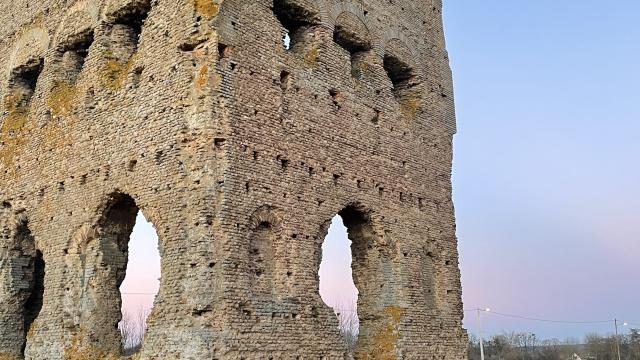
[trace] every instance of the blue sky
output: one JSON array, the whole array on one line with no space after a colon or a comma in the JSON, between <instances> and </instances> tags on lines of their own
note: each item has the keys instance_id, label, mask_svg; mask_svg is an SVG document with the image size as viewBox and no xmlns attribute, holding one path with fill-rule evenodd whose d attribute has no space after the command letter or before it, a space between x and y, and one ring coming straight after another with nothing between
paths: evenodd
<instances>
[{"instance_id":1,"label":"blue sky","mask_svg":"<svg viewBox=\"0 0 640 360\"><path fill-rule=\"evenodd\" d=\"M640 169L638 165L640 125L640 2L629 0L610 2L587 0L490 1L444 0L446 37L454 74L459 133L455 139L454 186L465 308L488 307L505 313L554 319L579 320L623 319L640 324L640 205ZM612 332L612 324L562 325L504 319L488 314L483 321L487 332L532 331L540 337L579 337L590 331ZM465 323L470 330L476 329L471 316Z\"/></svg>"}]
</instances>

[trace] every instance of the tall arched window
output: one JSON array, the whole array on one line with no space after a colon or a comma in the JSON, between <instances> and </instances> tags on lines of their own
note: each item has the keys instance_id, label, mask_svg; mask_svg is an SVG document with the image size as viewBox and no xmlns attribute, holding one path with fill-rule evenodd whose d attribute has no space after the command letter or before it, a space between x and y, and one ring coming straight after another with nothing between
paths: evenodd
<instances>
[{"instance_id":1,"label":"tall arched window","mask_svg":"<svg viewBox=\"0 0 640 360\"><path fill-rule=\"evenodd\" d=\"M320 293L324 302L334 310L339 320L339 328L345 342L349 349L353 349L358 336L359 328L359 320L357 310L358 290L354 283L352 271L352 253L351 248L352 242L349 238L342 218L337 214L332 220L329 229L322 246L322 260L319 271L320 287Z\"/></svg>"},{"instance_id":2,"label":"tall arched window","mask_svg":"<svg viewBox=\"0 0 640 360\"><path fill-rule=\"evenodd\" d=\"M146 318L144 308L142 313L136 313L122 322L123 295L128 303L130 296L148 296L147 303L152 301L156 291L155 280L151 280L147 277L133 275L127 271L130 261L131 250L130 241L137 219L141 213L133 198L128 195L118 192L109 196L100 218L93 227L83 227L76 233L68 250L67 264L73 268L70 275L73 282L67 289L69 301L78 307L75 315L77 336L82 340L78 345L80 351L93 348L114 355L134 352L140 347L146 325ZM121 287L126 275L144 281L151 281L155 284L127 285L127 293L121 293ZM153 228L148 228L148 240L143 251L157 254ZM152 254L147 269L158 263ZM134 324L134 328L122 328ZM138 221L144 222L144 217Z\"/></svg>"},{"instance_id":3,"label":"tall arched window","mask_svg":"<svg viewBox=\"0 0 640 360\"><path fill-rule=\"evenodd\" d=\"M159 289L160 267L160 260L158 236L153 224L146 219L140 210L137 215L136 222L132 232L128 246L128 260L126 268L126 275L120 287L122 303L122 319L119 325L122 338L123 354L130 355L138 351L141 346L145 336L147 319L153 307L155 298Z\"/></svg>"},{"instance_id":4,"label":"tall arched window","mask_svg":"<svg viewBox=\"0 0 640 360\"><path fill-rule=\"evenodd\" d=\"M347 346L358 358L372 356L378 340L382 337L390 341L389 349L394 350L395 338L399 308L396 303L395 275L392 263L394 253L393 248L386 239L381 227L374 224L371 212L358 205L350 205L342 210L334 217L323 247L323 254L320 266L320 285L325 303L334 308L340 322L340 328ZM353 305L353 287L357 288L357 304ZM337 294L333 293L337 289L347 289ZM389 337L386 332L392 333Z\"/></svg>"}]
</instances>

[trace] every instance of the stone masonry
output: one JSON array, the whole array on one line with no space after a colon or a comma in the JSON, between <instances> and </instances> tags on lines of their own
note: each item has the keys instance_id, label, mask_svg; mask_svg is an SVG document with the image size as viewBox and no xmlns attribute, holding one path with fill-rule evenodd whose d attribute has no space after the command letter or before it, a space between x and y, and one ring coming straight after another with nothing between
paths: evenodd
<instances>
[{"instance_id":1,"label":"stone masonry","mask_svg":"<svg viewBox=\"0 0 640 360\"><path fill-rule=\"evenodd\" d=\"M119 286L126 273L129 237L139 210L153 223L159 235L162 277L139 359L465 359L466 333L462 328L461 290L451 186L452 140L455 131L452 80L444 41L440 0L0 0L0 89L2 96L0 126L0 359L115 359L121 357ZM353 352L341 341L336 314L320 299L318 274L322 244L332 217L341 215L353 242L353 277L359 293L360 336Z\"/></svg>"}]
</instances>

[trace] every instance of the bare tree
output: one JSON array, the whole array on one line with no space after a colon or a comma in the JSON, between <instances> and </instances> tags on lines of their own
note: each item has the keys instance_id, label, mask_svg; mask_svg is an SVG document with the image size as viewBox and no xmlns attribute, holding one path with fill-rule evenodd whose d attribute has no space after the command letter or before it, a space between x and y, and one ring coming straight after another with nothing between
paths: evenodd
<instances>
[{"instance_id":1,"label":"bare tree","mask_svg":"<svg viewBox=\"0 0 640 360\"><path fill-rule=\"evenodd\" d=\"M121 333L122 341L123 355L128 356L137 353L140 349L144 340L144 338L147 326L147 320L150 310L140 306L136 311L132 312L122 309L122 319L118 326Z\"/></svg>"},{"instance_id":2,"label":"bare tree","mask_svg":"<svg viewBox=\"0 0 640 360\"><path fill-rule=\"evenodd\" d=\"M335 300L330 302L329 306L333 308L338 318L338 328L346 346L351 351L355 349L359 333L359 320L357 312L357 303L354 301L352 302L340 300Z\"/></svg>"}]
</instances>

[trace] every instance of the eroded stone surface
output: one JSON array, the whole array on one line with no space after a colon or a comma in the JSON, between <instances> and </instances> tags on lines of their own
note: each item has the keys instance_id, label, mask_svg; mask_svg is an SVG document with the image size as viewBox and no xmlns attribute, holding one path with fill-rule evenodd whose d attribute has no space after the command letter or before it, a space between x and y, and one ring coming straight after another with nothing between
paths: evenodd
<instances>
[{"instance_id":1,"label":"eroded stone surface","mask_svg":"<svg viewBox=\"0 0 640 360\"><path fill-rule=\"evenodd\" d=\"M140 359L465 359L466 335L461 326L462 310L450 175L455 124L451 76L442 33L440 0L256 0L44 0L0 2L2 71L0 77L3 99L0 135L0 359L114 359L120 357L118 288L126 271L128 239L139 208L156 227L160 242L162 278ZM354 281L359 290L360 337L354 353L349 353L340 339L335 313L322 302L318 292L318 270L329 221L337 214L342 215L352 240Z\"/></svg>"}]
</instances>

